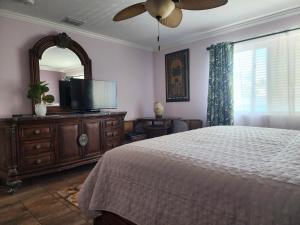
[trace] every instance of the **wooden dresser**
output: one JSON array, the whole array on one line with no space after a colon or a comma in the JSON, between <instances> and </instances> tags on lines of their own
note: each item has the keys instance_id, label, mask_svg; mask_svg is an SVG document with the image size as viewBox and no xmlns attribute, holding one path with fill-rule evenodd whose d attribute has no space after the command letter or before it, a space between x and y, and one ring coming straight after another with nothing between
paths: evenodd
<instances>
[{"instance_id":1,"label":"wooden dresser","mask_svg":"<svg viewBox=\"0 0 300 225\"><path fill-rule=\"evenodd\" d=\"M124 132L124 119L126 112L114 113L82 114L56 115L52 115L44 117L28 116L23 116L4 119L0 119L0 176L7 186L10 187L10 191L13 192L22 179L39 175L63 170L89 163L96 162L102 154L111 149L118 146L123 142Z\"/></svg>"}]
</instances>

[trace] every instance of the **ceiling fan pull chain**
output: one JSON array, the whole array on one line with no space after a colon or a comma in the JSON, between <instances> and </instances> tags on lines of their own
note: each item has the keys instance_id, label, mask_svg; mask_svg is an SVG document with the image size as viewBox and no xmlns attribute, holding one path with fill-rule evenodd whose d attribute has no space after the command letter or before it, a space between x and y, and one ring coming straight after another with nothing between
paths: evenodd
<instances>
[{"instance_id":1,"label":"ceiling fan pull chain","mask_svg":"<svg viewBox=\"0 0 300 225\"><path fill-rule=\"evenodd\" d=\"M160 24L158 19L158 34L157 38L158 46L158 51L162 50L161 49L160 42Z\"/></svg>"}]
</instances>

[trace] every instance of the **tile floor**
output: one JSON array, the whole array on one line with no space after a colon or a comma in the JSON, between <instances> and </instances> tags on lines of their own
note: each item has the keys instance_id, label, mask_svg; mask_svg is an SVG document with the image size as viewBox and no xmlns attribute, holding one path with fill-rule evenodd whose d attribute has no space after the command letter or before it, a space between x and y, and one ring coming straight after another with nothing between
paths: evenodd
<instances>
[{"instance_id":1,"label":"tile floor","mask_svg":"<svg viewBox=\"0 0 300 225\"><path fill-rule=\"evenodd\" d=\"M5 189L1 186L0 193L0 225L91 225L93 221L88 221L80 212L78 208L74 206L57 194L57 191L83 182L92 168L93 166L90 165L66 171L45 176L38 177L33 179L24 180L22 185L14 195L7 194Z\"/></svg>"}]
</instances>

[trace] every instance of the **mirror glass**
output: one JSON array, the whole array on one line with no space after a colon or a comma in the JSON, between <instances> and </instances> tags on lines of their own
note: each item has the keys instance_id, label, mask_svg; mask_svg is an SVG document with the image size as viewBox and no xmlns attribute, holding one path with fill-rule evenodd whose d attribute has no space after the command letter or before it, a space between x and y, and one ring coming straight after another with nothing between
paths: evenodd
<instances>
[{"instance_id":1,"label":"mirror glass","mask_svg":"<svg viewBox=\"0 0 300 225\"><path fill-rule=\"evenodd\" d=\"M42 57L39 61L40 71L40 81L46 81L48 84L49 90L48 94L52 94L55 98L55 102L49 105L51 106L60 106L59 99L60 101L59 90L59 80L69 80L72 78L80 79L84 79L84 69L78 56L74 52L69 49L65 48L59 48L55 46L51 47L44 51Z\"/></svg>"}]
</instances>

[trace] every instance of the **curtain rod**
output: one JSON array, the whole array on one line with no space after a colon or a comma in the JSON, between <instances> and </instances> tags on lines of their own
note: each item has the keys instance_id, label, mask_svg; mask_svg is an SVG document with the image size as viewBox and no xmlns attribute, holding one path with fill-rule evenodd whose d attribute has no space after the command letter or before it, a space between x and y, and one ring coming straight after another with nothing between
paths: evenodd
<instances>
[{"instance_id":1,"label":"curtain rod","mask_svg":"<svg viewBox=\"0 0 300 225\"><path fill-rule=\"evenodd\" d=\"M235 44L249 41L262 38L271 36L280 34L289 32L293 31L300 30L300 27L296 27L298 28L290 29L286 30L272 33L259 36L246 39L241 40L239 41L231 42L231 44ZM212 48L208 47L207 50L209 50Z\"/></svg>"}]
</instances>

